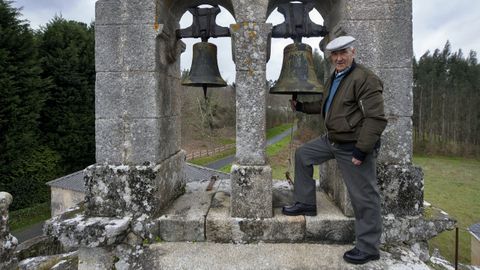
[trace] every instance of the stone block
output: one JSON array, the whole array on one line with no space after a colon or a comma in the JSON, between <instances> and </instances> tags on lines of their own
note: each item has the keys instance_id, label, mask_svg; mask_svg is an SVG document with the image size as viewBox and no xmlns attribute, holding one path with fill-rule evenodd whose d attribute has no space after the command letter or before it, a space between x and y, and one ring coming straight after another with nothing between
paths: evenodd
<instances>
[{"instance_id":1,"label":"stone block","mask_svg":"<svg viewBox=\"0 0 480 270\"><path fill-rule=\"evenodd\" d=\"M97 72L108 71L122 71L124 63L122 47L124 44L122 32L123 32L124 25L115 25L101 26L99 25L95 27L95 64Z\"/></svg>"},{"instance_id":2,"label":"stone block","mask_svg":"<svg viewBox=\"0 0 480 270\"><path fill-rule=\"evenodd\" d=\"M392 245L397 244L413 244L418 242L430 240L441 233L448 230L453 230L456 225L456 221L445 212L437 208L431 207L427 208L428 215L398 216L391 214L383 216L383 227L381 241L382 244Z\"/></svg>"},{"instance_id":3,"label":"stone block","mask_svg":"<svg viewBox=\"0 0 480 270\"><path fill-rule=\"evenodd\" d=\"M231 188L232 192L231 205L231 211L232 217L251 218L267 218L272 217L273 213L272 208L272 172L270 166L242 166L233 164L231 170Z\"/></svg>"},{"instance_id":4,"label":"stone block","mask_svg":"<svg viewBox=\"0 0 480 270\"><path fill-rule=\"evenodd\" d=\"M394 68L411 68L413 55L412 22L408 21L396 19L390 20L347 20L342 22L342 31L348 34L354 35L357 40L354 46L358 49L356 59L361 63L369 67Z\"/></svg>"},{"instance_id":5,"label":"stone block","mask_svg":"<svg viewBox=\"0 0 480 270\"><path fill-rule=\"evenodd\" d=\"M130 118L152 118L168 116L180 116L181 100L179 96L182 89L179 79L159 72L98 72L96 78L96 96L95 100L96 114L96 119L103 118L108 119L121 118L127 116Z\"/></svg>"},{"instance_id":6,"label":"stone block","mask_svg":"<svg viewBox=\"0 0 480 270\"><path fill-rule=\"evenodd\" d=\"M354 227L354 218L347 217L336 207L332 201L330 201L326 194L322 192L317 192L316 199L317 197L317 216L305 216L306 224L306 241L319 241L325 243L351 243L355 240Z\"/></svg>"},{"instance_id":7,"label":"stone block","mask_svg":"<svg viewBox=\"0 0 480 270\"><path fill-rule=\"evenodd\" d=\"M346 185L344 183L342 175L339 169L335 160L331 160L321 165L321 179L320 186L323 191L326 192L339 208L345 216L350 217L354 216L353 210Z\"/></svg>"},{"instance_id":8,"label":"stone block","mask_svg":"<svg viewBox=\"0 0 480 270\"><path fill-rule=\"evenodd\" d=\"M128 166L94 165L90 166L85 170L86 188L86 215L90 216L117 217L130 216L137 217L141 216L156 217L164 207L166 207L173 200L184 192L185 181L184 168L185 153L181 151L158 164L146 164L143 166Z\"/></svg>"},{"instance_id":9,"label":"stone block","mask_svg":"<svg viewBox=\"0 0 480 270\"><path fill-rule=\"evenodd\" d=\"M249 22L243 22L236 24L232 24L230 28L232 40L233 58L236 65L236 71L248 71L252 72L265 71L267 62L269 37L272 29L272 24ZM237 78L236 82L240 82ZM261 82L264 83L265 79Z\"/></svg>"},{"instance_id":10,"label":"stone block","mask_svg":"<svg viewBox=\"0 0 480 270\"><path fill-rule=\"evenodd\" d=\"M412 117L413 113L413 91L412 87L413 83L413 70L410 68L401 68L385 69L379 68L376 73L384 83L384 90L383 94L385 103L385 114L389 116Z\"/></svg>"},{"instance_id":11,"label":"stone block","mask_svg":"<svg viewBox=\"0 0 480 270\"><path fill-rule=\"evenodd\" d=\"M95 34L96 44L95 48L96 62L96 71L100 72L113 71L111 72L130 71L156 71L158 63L157 50L159 31L163 31L162 29L158 30L152 26L154 25L140 24L138 25L100 25L96 27Z\"/></svg>"},{"instance_id":12,"label":"stone block","mask_svg":"<svg viewBox=\"0 0 480 270\"><path fill-rule=\"evenodd\" d=\"M168 208L162 216L156 220L159 227L159 235L163 241L179 242L184 241L190 241L194 242L205 241L205 219L209 210L210 204L215 191L206 191L209 181L206 180L198 182L187 182L185 194L176 199L172 206Z\"/></svg>"},{"instance_id":13,"label":"stone block","mask_svg":"<svg viewBox=\"0 0 480 270\"><path fill-rule=\"evenodd\" d=\"M239 165L262 165L266 164L266 100L267 88L265 71L257 71L253 72L243 71L238 71L236 77L236 116L237 121L236 159Z\"/></svg>"},{"instance_id":14,"label":"stone block","mask_svg":"<svg viewBox=\"0 0 480 270\"><path fill-rule=\"evenodd\" d=\"M345 15L345 19L350 20L374 20L397 19L401 19L407 21L412 21L412 0L353 0L351 1L346 1L344 9Z\"/></svg>"},{"instance_id":15,"label":"stone block","mask_svg":"<svg viewBox=\"0 0 480 270\"><path fill-rule=\"evenodd\" d=\"M402 216L417 215L423 213L423 173L421 169L410 164L391 165L380 163L377 166L377 175L378 185L380 190L382 210L383 215L392 214L396 216Z\"/></svg>"},{"instance_id":16,"label":"stone block","mask_svg":"<svg viewBox=\"0 0 480 270\"><path fill-rule=\"evenodd\" d=\"M389 164L409 164L412 162L413 148L413 144L412 121L410 117L395 117L391 116L387 117L388 123L381 137L382 143L377 162Z\"/></svg>"},{"instance_id":17,"label":"stone block","mask_svg":"<svg viewBox=\"0 0 480 270\"><path fill-rule=\"evenodd\" d=\"M101 0L96 2L96 19L95 23L97 26L101 25L124 24L149 24L153 25L157 19L156 13L162 2L158 1L128 0Z\"/></svg>"},{"instance_id":18,"label":"stone block","mask_svg":"<svg viewBox=\"0 0 480 270\"><path fill-rule=\"evenodd\" d=\"M125 131L127 123L126 123L121 119L96 119L95 123L96 155L96 163L102 163L115 164L119 165L124 163L126 156L126 150Z\"/></svg>"},{"instance_id":19,"label":"stone block","mask_svg":"<svg viewBox=\"0 0 480 270\"><path fill-rule=\"evenodd\" d=\"M82 214L77 214L72 217L65 218L68 216L66 215L58 216L47 221L44 227L45 234L51 236L56 237L66 249L72 249L80 247L88 247L92 248L109 246L121 243L127 234L132 218L130 217L117 218L95 217L88 217Z\"/></svg>"},{"instance_id":20,"label":"stone block","mask_svg":"<svg viewBox=\"0 0 480 270\"><path fill-rule=\"evenodd\" d=\"M303 240L305 233L305 218L302 216L291 217L282 215L280 209L276 209L274 217L261 219L231 218L230 213L230 194L224 191L215 193L206 221L206 233L207 241L213 242L234 243L278 242L297 242Z\"/></svg>"},{"instance_id":21,"label":"stone block","mask_svg":"<svg viewBox=\"0 0 480 270\"><path fill-rule=\"evenodd\" d=\"M268 2L270 1L266 0L255 1L243 0L237 0L232 2L235 14L235 18L237 22L241 23L246 22L262 22L266 21Z\"/></svg>"}]
</instances>

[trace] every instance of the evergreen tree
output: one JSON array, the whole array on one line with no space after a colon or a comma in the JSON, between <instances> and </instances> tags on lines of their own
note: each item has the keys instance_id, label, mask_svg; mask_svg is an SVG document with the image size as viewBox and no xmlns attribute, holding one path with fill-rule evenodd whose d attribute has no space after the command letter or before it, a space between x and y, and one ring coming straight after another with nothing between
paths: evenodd
<instances>
[{"instance_id":1,"label":"evergreen tree","mask_svg":"<svg viewBox=\"0 0 480 270\"><path fill-rule=\"evenodd\" d=\"M41 114L41 129L48 146L60 154L62 167L65 173L70 173L84 168L89 165L95 163L94 110L94 88L95 78L94 55L94 27L74 21L68 21L60 17L56 17L40 30L39 37L39 48L42 59L41 65L43 70L42 77L51 79L53 86L48 91L44 109Z\"/></svg>"},{"instance_id":2,"label":"evergreen tree","mask_svg":"<svg viewBox=\"0 0 480 270\"><path fill-rule=\"evenodd\" d=\"M46 201L48 197L48 189L44 183L58 175L55 168L58 157L52 150L39 144L40 138L38 123L41 110L44 104L45 98L43 94L43 89L48 88L48 82L40 77L41 70L39 66L38 57L33 34L28 24L18 19L20 14L18 9L12 7L10 1L0 0L0 190L5 190L11 193L15 197L12 209L22 208L31 204Z\"/></svg>"}]
</instances>

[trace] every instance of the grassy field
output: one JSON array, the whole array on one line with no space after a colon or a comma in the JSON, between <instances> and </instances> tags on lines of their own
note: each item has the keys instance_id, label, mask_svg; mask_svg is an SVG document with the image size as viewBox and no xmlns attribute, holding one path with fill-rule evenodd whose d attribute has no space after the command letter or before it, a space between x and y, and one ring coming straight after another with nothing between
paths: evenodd
<instances>
[{"instance_id":1,"label":"grassy field","mask_svg":"<svg viewBox=\"0 0 480 270\"><path fill-rule=\"evenodd\" d=\"M470 263L470 234L465 230L471 225L480 222L480 161L469 159L442 157L426 157L414 156L414 163L422 167L425 175L424 179L425 183L425 200L442 209L448 213L458 221L458 225L460 229L460 234L459 250L460 262L466 263ZM442 255L453 261L454 257L455 235L454 231L447 231L430 241L431 248L439 248Z\"/></svg>"},{"instance_id":2,"label":"grassy field","mask_svg":"<svg viewBox=\"0 0 480 270\"><path fill-rule=\"evenodd\" d=\"M10 231L14 232L28 227L39 222L49 219L51 216L50 203L47 202L33 206L29 208L22 209L9 212L9 219Z\"/></svg>"}]
</instances>

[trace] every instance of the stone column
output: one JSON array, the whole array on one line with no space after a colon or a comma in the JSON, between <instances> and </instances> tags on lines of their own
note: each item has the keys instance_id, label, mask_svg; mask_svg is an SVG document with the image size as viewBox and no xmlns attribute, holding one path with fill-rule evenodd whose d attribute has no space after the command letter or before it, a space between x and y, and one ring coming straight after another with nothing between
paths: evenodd
<instances>
[{"instance_id":1,"label":"stone column","mask_svg":"<svg viewBox=\"0 0 480 270\"><path fill-rule=\"evenodd\" d=\"M345 1L337 6L340 10L331 21L339 22L330 28L330 40L341 35L353 35L357 40L355 46L357 50L357 61L372 69L384 82L385 111L388 120L388 124L382 136L382 147L377 162L378 181L381 190L383 214L391 213L399 215L413 215L421 213L423 201L423 182L421 169L412 166L413 142L412 133L413 95L412 88L413 82L412 59L413 55L412 34L412 1L357 0L359 1ZM331 162L328 166L326 175L327 181L321 184L335 199L346 215L353 215L350 202L346 193L346 188L335 175L340 175L335 163Z\"/></svg>"},{"instance_id":2,"label":"stone column","mask_svg":"<svg viewBox=\"0 0 480 270\"><path fill-rule=\"evenodd\" d=\"M96 4L96 67L97 74L95 96L96 118L96 165L87 168L87 191L86 198L87 214L93 216L121 216L131 214L139 216L143 214L154 215L164 206L181 193L184 184L183 167L185 156L180 147L180 75L179 58L183 42L177 42L174 33L175 25L159 24L159 19L162 15L169 16L161 1L126 1L99 0ZM163 18L165 22L175 21Z\"/></svg>"},{"instance_id":3,"label":"stone column","mask_svg":"<svg viewBox=\"0 0 480 270\"><path fill-rule=\"evenodd\" d=\"M273 216L272 201L272 173L266 159L266 97L267 93L266 76L266 66L268 50L268 41L272 25L265 23L266 5L247 3L243 1L233 1L236 14L237 24L231 25L232 43L234 59L236 66L236 123L237 127L236 134L236 161L231 170L232 179L231 208L232 217L251 218L267 218Z\"/></svg>"},{"instance_id":4,"label":"stone column","mask_svg":"<svg viewBox=\"0 0 480 270\"><path fill-rule=\"evenodd\" d=\"M13 200L12 196L8 193L4 192L0 192L0 269L8 270L17 268L17 261L14 257L14 253L18 242L14 236L10 234L8 223L9 217L8 209Z\"/></svg>"}]
</instances>

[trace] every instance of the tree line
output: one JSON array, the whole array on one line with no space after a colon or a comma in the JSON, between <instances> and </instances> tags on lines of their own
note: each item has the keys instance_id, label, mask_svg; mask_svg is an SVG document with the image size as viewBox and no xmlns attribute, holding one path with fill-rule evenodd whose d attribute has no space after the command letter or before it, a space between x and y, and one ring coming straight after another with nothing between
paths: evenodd
<instances>
[{"instance_id":1,"label":"tree line","mask_svg":"<svg viewBox=\"0 0 480 270\"><path fill-rule=\"evenodd\" d=\"M414 126L414 144L416 153L451 155L471 157L480 157L480 68L475 50L466 55L460 49L456 52L451 52L451 44L447 41L443 49L437 49L432 53L428 51L417 60L414 59L414 114L413 118Z\"/></svg>"},{"instance_id":2,"label":"tree line","mask_svg":"<svg viewBox=\"0 0 480 270\"><path fill-rule=\"evenodd\" d=\"M49 190L45 183L56 178L84 168L95 162L94 123L94 84L95 80L94 57L94 26L72 21L68 21L60 17L56 17L38 31L33 31L27 22L20 19L20 10L13 7L10 1L0 0L0 190L10 192L14 197L13 210L26 207L49 200Z\"/></svg>"}]
</instances>

